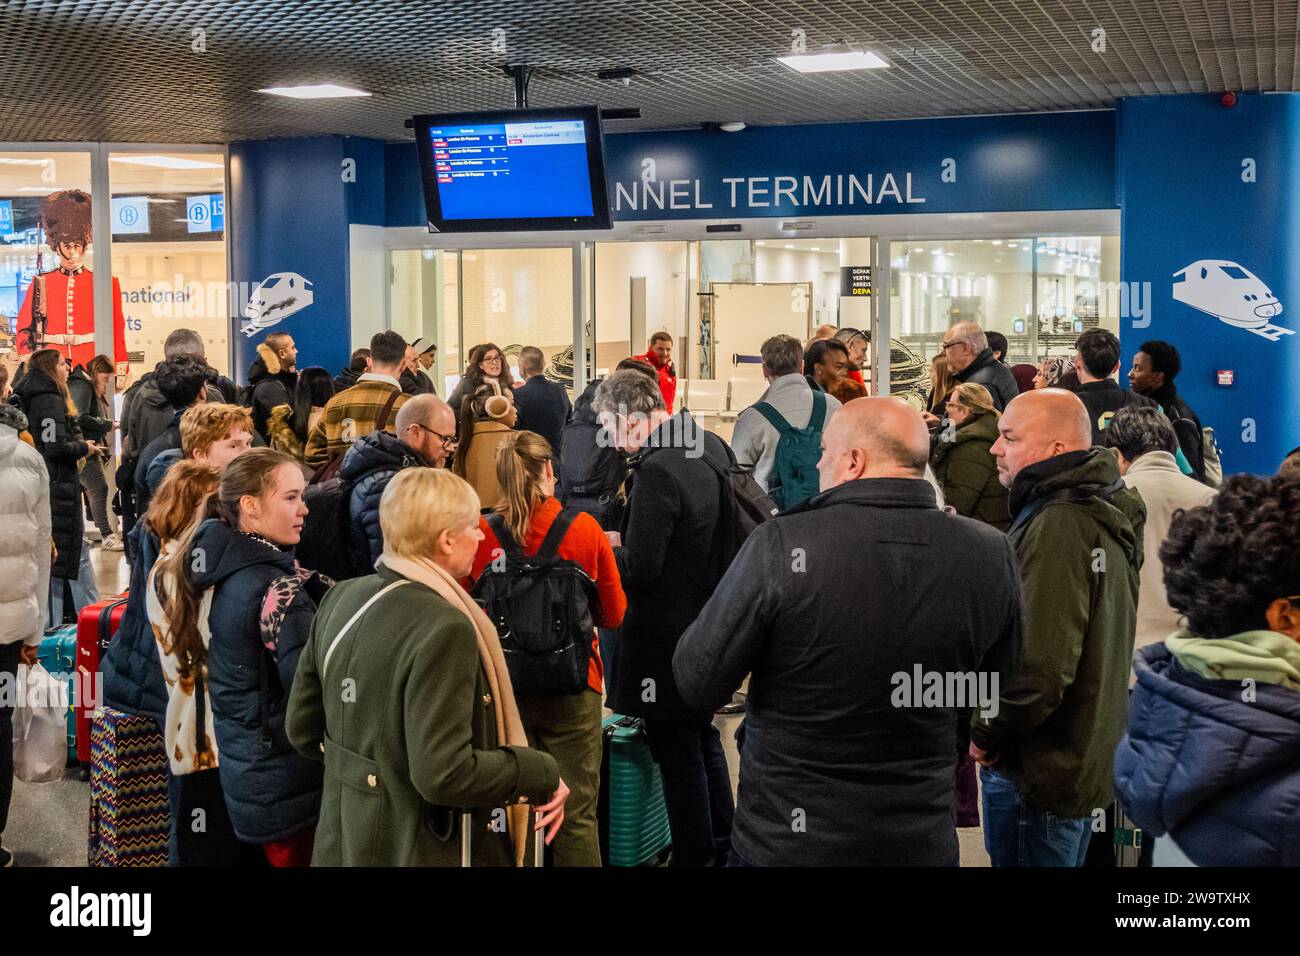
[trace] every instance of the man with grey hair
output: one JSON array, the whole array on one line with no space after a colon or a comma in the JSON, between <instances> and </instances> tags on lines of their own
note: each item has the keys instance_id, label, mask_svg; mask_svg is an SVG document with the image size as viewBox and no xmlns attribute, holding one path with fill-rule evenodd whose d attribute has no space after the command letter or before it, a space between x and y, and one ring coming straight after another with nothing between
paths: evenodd
<instances>
[{"instance_id":1,"label":"man with grey hair","mask_svg":"<svg viewBox=\"0 0 1300 956\"><path fill-rule=\"evenodd\" d=\"M548 441L557 460L554 464L558 474L564 428L572 413L572 406L566 389L560 383L549 381L543 373L545 357L540 348L526 345L519 354L519 369L524 382L515 389L514 398L517 414L516 429L529 430L542 436Z\"/></svg>"},{"instance_id":2,"label":"man with grey hair","mask_svg":"<svg viewBox=\"0 0 1300 956\"><path fill-rule=\"evenodd\" d=\"M456 446L456 424L450 406L437 395L423 394L410 397L397 411L394 425L396 434L379 429L353 443L345 455L339 471L340 478L351 486L349 494L350 535L349 550L353 572L358 575L371 574L375 562L383 551L383 536L379 518L380 500L387 485L402 469L413 467L445 467L448 458Z\"/></svg>"},{"instance_id":3,"label":"man with grey hair","mask_svg":"<svg viewBox=\"0 0 1300 956\"><path fill-rule=\"evenodd\" d=\"M958 383L969 382L984 385L989 391L998 410L1002 411L1019 393L1019 388L1010 369L995 358L984 331L975 323L967 321L954 324L946 332L941 348L950 369Z\"/></svg>"},{"instance_id":4,"label":"man with grey hair","mask_svg":"<svg viewBox=\"0 0 1300 956\"><path fill-rule=\"evenodd\" d=\"M1114 801L1113 758L1126 724L1128 678L1133 648L1145 509L1138 493L1125 487L1112 453L1092 446L1090 416L1073 392L1052 388L1025 393L1012 400L998 422L999 438L991 448L1001 482L1009 489L1010 541L1019 563L1024 607L1024 659L1012 683L1003 690L995 716L979 716L971 723L971 756L981 765L985 843L993 866L1082 866L1095 821Z\"/></svg>"},{"instance_id":5,"label":"man with grey hair","mask_svg":"<svg viewBox=\"0 0 1300 956\"><path fill-rule=\"evenodd\" d=\"M1011 680L1020 649L1020 601L1014 555L1004 534L980 522L944 512L923 475L929 451L929 434L918 412L895 398L867 397L845 405L823 432L819 495L757 527L676 649L672 669L685 701L706 709L722 701L750 675L732 863L762 866L957 866L959 853L954 824L954 780L960 715L997 704L998 688ZM943 699L921 699L922 670L963 689Z\"/></svg>"},{"instance_id":6,"label":"man with grey hair","mask_svg":"<svg viewBox=\"0 0 1300 956\"><path fill-rule=\"evenodd\" d=\"M725 865L729 851L734 804L729 772L717 729L712 724L713 706L692 706L682 699L673 676L672 657L678 640L711 595L730 558L719 546L724 500L723 471L735 460L723 440L699 426L685 409L671 416L656 379L630 368L610 375L597 388L592 407L615 446L632 455L622 531L609 532L628 606L617 640L617 651L607 674L607 704L614 712L645 718L651 750L662 771L664 795L673 837L673 864L684 866Z\"/></svg>"},{"instance_id":7,"label":"man with grey hair","mask_svg":"<svg viewBox=\"0 0 1300 956\"><path fill-rule=\"evenodd\" d=\"M789 335L777 335L766 340L761 346L762 370L769 387L755 404L741 412L736 422L731 444L739 464L752 468L755 480L781 508L792 507L818 491L817 461L821 453L820 443L823 430L842 403L834 397L812 388L803 374L803 349L799 340Z\"/></svg>"},{"instance_id":8,"label":"man with grey hair","mask_svg":"<svg viewBox=\"0 0 1300 956\"><path fill-rule=\"evenodd\" d=\"M1178 616L1168 602L1163 581L1163 568L1158 556L1176 512L1211 503L1216 491L1182 472L1175 457L1179 447L1177 436L1168 418L1154 404L1144 406L1135 405L1118 409L1102 432L1102 445L1113 450L1126 485L1137 490L1146 506L1146 520L1143 533L1144 562L1140 570L1135 649L1162 641L1179 629ZM1135 681L1135 675L1130 670L1130 687Z\"/></svg>"},{"instance_id":9,"label":"man with grey hair","mask_svg":"<svg viewBox=\"0 0 1300 956\"><path fill-rule=\"evenodd\" d=\"M154 380L158 370L158 365L129 387L124 394L120 421L123 461L136 457L148 444L168 427L175 412L171 403L163 397ZM207 364L203 339L197 331L186 328L176 328L164 340L164 361L171 361L183 355L192 356ZM237 403L237 390L234 383L214 370L209 375L206 400L211 403Z\"/></svg>"}]
</instances>

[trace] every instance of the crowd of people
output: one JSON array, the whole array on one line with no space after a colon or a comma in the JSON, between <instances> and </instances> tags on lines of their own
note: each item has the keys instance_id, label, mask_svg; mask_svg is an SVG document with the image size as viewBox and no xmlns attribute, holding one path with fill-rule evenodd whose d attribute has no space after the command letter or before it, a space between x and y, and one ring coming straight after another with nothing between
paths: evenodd
<instances>
[{"instance_id":1,"label":"crowd of people","mask_svg":"<svg viewBox=\"0 0 1300 956\"><path fill-rule=\"evenodd\" d=\"M468 831L475 865L524 865L540 829L554 866L598 866L603 708L643 721L671 825L673 866L957 865L957 827L980 825L994 866L1077 866L1109 849L1121 810L1156 839L1145 860L1242 865L1295 862L1300 838L1300 670L1300 448L1270 477L1222 475L1212 433L1178 394L1179 351L1167 341L1142 342L1122 388L1119 339L1099 328L1079 335L1073 356L1008 367L1006 338L964 321L949 328L933 363L926 411L865 389L866 332L822 326L809 342L778 334L761 345L765 393L739 415L728 443L680 403L668 332L571 400L535 346L518 351L518 383L501 347L477 344L446 402L428 374L436 348L381 331L338 373L298 365L298 346L286 332L265 336L242 389L210 367L196 332L173 331L161 363L127 390L119 424L106 404L112 363L73 369L56 349L35 352L0 413L0 510L11 533L0 540L0 677L33 660L43 631L92 598L83 495L106 550L123 538L131 583L121 626L102 658L104 704L157 721L167 748L172 865L456 865ZM499 611L525 561L562 571L527 621ZM737 797L714 714L741 709ZM0 706L0 834L12 779L10 710ZM520 646L568 636L548 671L526 670ZM120 428L121 465L108 468L111 433Z\"/></svg>"}]
</instances>

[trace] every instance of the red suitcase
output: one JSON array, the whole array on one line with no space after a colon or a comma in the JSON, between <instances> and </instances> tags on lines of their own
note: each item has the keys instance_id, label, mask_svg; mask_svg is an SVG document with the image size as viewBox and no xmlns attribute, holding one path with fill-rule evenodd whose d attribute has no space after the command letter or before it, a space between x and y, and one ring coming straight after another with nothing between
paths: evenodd
<instances>
[{"instance_id":1,"label":"red suitcase","mask_svg":"<svg viewBox=\"0 0 1300 956\"><path fill-rule=\"evenodd\" d=\"M75 702L78 759L82 767L83 777L88 774L91 758L91 718L102 697L102 678L100 674L100 656L119 627L126 605L126 593L86 606L79 612L77 626L77 670L80 680L81 690Z\"/></svg>"}]
</instances>

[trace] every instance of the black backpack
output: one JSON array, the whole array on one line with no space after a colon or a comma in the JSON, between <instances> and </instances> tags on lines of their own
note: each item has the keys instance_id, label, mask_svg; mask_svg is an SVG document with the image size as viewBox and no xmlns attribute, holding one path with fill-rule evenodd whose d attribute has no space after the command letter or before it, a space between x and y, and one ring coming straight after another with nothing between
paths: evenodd
<instances>
[{"instance_id":1,"label":"black backpack","mask_svg":"<svg viewBox=\"0 0 1300 956\"><path fill-rule=\"evenodd\" d=\"M579 511L567 509L558 514L535 555L527 556L507 528L502 514L491 514L486 519L502 548L474 585L473 596L496 628L515 692L525 694L577 694L587 687L589 662L595 629L591 608L596 601L595 584L580 566L557 555L558 547Z\"/></svg>"},{"instance_id":2,"label":"black backpack","mask_svg":"<svg viewBox=\"0 0 1300 956\"><path fill-rule=\"evenodd\" d=\"M353 483L332 472L324 481L312 481L304 491L303 500L309 510L295 552L298 563L303 566L335 580L344 580L370 572L353 569L350 548L351 519L350 504Z\"/></svg>"},{"instance_id":3,"label":"black backpack","mask_svg":"<svg viewBox=\"0 0 1300 956\"><path fill-rule=\"evenodd\" d=\"M722 479L722 500L719 525L714 541L720 562L720 575L725 572L751 533L761 524L776 516L781 510L753 477L751 470L739 465L730 447L723 442L728 461L726 467L720 466L706 454L701 457Z\"/></svg>"},{"instance_id":4,"label":"black backpack","mask_svg":"<svg viewBox=\"0 0 1300 956\"><path fill-rule=\"evenodd\" d=\"M628 470L626 455L608 443L600 444L601 425L596 421L576 417L563 428L561 446L565 452L559 460L559 496L566 507L578 508L592 515L605 530L618 530L623 506L618 493Z\"/></svg>"}]
</instances>

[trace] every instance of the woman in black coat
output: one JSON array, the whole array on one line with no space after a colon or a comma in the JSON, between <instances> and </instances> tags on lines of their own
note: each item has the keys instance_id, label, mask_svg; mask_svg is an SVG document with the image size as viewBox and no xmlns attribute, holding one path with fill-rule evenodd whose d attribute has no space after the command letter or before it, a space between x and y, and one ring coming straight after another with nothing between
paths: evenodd
<instances>
[{"instance_id":1,"label":"woman in black coat","mask_svg":"<svg viewBox=\"0 0 1300 956\"><path fill-rule=\"evenodd\" d=\"M51 594L63 595L64 581L78 580L83 543L84 525L78 468L79 462L89 454L102 452L105 447L95 442L84 440L77 422L77 411L67 387L70 368L66 358L55 349L42 349L33 354L29 362L28 372L14 390L29 420L29 429L37 450L45 461L51 485L51 510L53 537L57 552L51 567Z\"/></svg>"}]
</instances>

